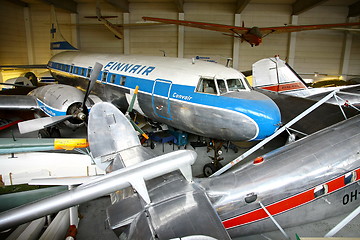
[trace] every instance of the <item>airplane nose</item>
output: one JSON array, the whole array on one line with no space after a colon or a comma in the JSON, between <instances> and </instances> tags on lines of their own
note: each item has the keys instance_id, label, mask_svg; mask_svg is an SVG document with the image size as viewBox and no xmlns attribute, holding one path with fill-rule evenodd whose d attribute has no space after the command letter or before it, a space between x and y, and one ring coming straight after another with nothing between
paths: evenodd
<instances>
[{"instance_id":1,"label":"airplane nose","mask_svg":"<svg viewBox=\"0 0 360 240\"><path fill-rule=\"evenodd\" d=\"M248 125L252 130L247 135L251 138L247 138L251 141L256 140L261 140L273 134L279 127L281 123L281 116L280 111L278 107L272 99L261 93L254 91L250 91L252 92L237 94L239 95L232 95L232 97L240 99L239 103L235 109L236 111L246 115L250 119L252 124Z\"/></svg>"},{"instance_id":2,"label":"airplane nose","mask_svg":"<svg viewBox=\"0 0 360 240\"><path fill-rule=\"evenodd\" d=\"M260 100L254 105L256 105L252 111L251 117L255 121L258 126L259 131L258 134L253 140L261 140L271 135L280 127L281 121L281 114L279 109L277 105L270 99L266 100Z\"/></svg>"}]
</instances>

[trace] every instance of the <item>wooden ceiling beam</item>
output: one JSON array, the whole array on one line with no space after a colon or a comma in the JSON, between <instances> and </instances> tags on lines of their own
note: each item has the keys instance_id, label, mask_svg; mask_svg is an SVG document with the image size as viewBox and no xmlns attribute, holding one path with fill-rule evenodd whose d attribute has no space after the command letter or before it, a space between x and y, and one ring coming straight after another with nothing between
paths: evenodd
<instances>
[{"instance_id":1,"label":"wooden ceiling beam","mask_svg":"<svg viewBox=\"0 0 360 240\"><path fill-rule=\"evenodd\" d=\"M184 0L173 0L177 8L179 14L180 13L184 13Z\"/></svg>"},{"instance_id":2,"label":"wooden ceiling beam","mask_svg":"<svg viewBox=\"0 0 360 240\"><path fill-rule=\"evenodd\" d=\"M20 0L8 0L6 1L12 3L21 7L29 7L28 3L24 2Z\"/></svg>"},{"instance_id":3,"label":"wooden ceiling beam","mask_svg":"<svg viewBox=\"0 0 360 240\"><path fill-rule=\"evenodd\" d=\"M360 15L360 1L359 1L349 6L348 18L349 17L356 17Z\"/></svg>"},{"instance_id":4,"label":"wooden ceiling beam","mask_svg":"<svg viewBox=\"0 0 360 240\"><path fill-rule=\"evenodd\" d=\"M106 0L108 3L117 8L122 12L124 13L128 13L130 12L129 3L127 0Z\"/></svg>"},{"instance_id":5,"label":"wooden ceiling beam","mask_svg":"<svg viewBox=\"0 0 360 240\"><path fill-rule=\"evenodd\" d=\"M292 15L298 15L311 9L329 0L297 0L292 6L293 10Z\"/></svg>"},{"instance_id":6,"label":"wooden ceiling beam","mask_svg":"<svg viewBox=\"0 0 360 240\"><path fill-rule=\"evenodd\" d=\"M54 7L62 9L68 11L72 13L77 13L77 3L73 0L42 0L45 2L51 5L54 5Z\"/></svg>"},{"instance_id":7,"label":"wooden ceiling beam","mask_svg":"<svg viewBox=\"0 0 360 240\"><path fill-rule=\"evenodd\" d=\"M235 14L241 14L242 12L249 3L252 0L237 0L236 3L236 7Z\"/></svg>"}]
</instances>

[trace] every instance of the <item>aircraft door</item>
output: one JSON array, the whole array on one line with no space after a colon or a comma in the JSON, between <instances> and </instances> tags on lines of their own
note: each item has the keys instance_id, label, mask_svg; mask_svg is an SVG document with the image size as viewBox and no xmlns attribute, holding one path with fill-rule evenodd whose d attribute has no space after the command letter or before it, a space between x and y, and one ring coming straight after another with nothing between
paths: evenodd
<instances>
[{"instance_id":1,"label":"aircraft door","mask_svg":"<svg viewBox=\"0 0 360 240\"><path fill-rule=\"evenodd\" d=\"M172 117L170 111L170 98L169 100L172 83L170 80L156 79L153 87L152 96L152 106L155 114L160 117L170 120L172 119Z\"/></svg>"}]
</instances>

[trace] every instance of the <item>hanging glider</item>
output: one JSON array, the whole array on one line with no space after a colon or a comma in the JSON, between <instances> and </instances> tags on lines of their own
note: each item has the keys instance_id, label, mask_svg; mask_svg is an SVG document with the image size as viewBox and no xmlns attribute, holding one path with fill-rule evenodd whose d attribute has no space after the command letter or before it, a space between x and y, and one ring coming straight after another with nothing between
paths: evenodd
<instances>
[{"instance_id":1,"label":"hanging glider","mask_svg":"<svg viewBox=\"0 0 360 240\"><path fill-rule=\"evenodd\" d=\"M261 43L263 38L268 35L272 33L284 33L293 32L322 29L331 28L347 27L354 26L359 26L360 22L350 23L325 24L309 25L301 25L293 26L295 25L272 27L265 27L261 28L257 27L244 27L219 24L211 23L188 21L178 20L158 18L148 17L142 17L146 21L152 21L170 24L182 25L184 26L198 28L215 31L222 32L227 35L239 38L243 41L247 42L252 46L257 46Z\"/></svg>"}]
</instances>

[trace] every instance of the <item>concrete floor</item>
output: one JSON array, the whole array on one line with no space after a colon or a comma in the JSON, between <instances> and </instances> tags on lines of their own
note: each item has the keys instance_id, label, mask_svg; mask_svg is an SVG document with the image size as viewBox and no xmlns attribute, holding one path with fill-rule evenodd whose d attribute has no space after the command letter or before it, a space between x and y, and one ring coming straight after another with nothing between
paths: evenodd
<instances>
[{"instance_id":1,"label":"concrete floor","mask_svg":"<svg viewBox=\"0 0 360 240\"><path fill-rule=\"evenodd\" d=\"M105 210L110 203L109 197L104 197L82 204L79 208L80 218L79 229L77 237L78 240L101 239L117 239L115 235L111 230L107 228L105 221L106 217ZM347 215L315 223L312 223L302 226L286 229L287 234L293 239L295 239L295 233L302 237L319 237L323 236ZM207 152L207 147L198 147L194 150L199 154L197 160L192 167L194 176L202 176L202 170L204 165L211 162L209 156L213 156L213 151ZM360 216L357 216L357 217L335 236L339 237L360 237ZM235 153L231 148L227 151L223 148L222 150L224 159L221 163L224 165L248 150L254 144L244 143L240 143L238 147L239 152ZM250 161L256 157L274 149L282 145L284 140L275 140L264 147L244 161ZM280 231L241 238L246 240L265 239L285 239ZM156 143L156 147L153 151L158 155L178 149L178 147L166 143L163 147L161 143ZM86 129L82 128L75 131L67 130L61 130L62 137L82 137L86 136ZM14 137L21 137L15 125L5 131L0 131L0 137L11 137L10 131L13 131ZM28 133L22 137L37 137L37 133ZM190 136L190 141L194 141L198 140L198 136ZM189 144L186 149L193 149Z\"/></svg>"}]
</instances>

